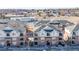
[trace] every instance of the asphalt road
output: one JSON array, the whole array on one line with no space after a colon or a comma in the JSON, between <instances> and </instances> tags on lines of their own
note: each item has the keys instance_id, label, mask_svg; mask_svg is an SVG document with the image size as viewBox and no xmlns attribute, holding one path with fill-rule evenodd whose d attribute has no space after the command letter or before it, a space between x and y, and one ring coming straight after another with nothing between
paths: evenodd
<instances>
[{"instance_id":1,"label":"asphalt road","mask_svg":"<svg viewBox=\"0 0 79 59\"><path fill-rule=\"evenodd\" d=\"M57 46L52 46L50 47L17 47L19 48L15 47L0 47L0 51L79 51L79 46L67 46L63 47L61 46L55 47Z\"/></svg>"}]
</instances>

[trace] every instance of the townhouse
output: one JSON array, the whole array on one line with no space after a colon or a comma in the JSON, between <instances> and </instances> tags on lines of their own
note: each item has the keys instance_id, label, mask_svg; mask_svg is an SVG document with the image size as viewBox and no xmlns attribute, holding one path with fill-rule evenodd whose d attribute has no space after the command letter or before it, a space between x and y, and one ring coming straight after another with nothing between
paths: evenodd
<instances>
[{"instance_id":1,"label":"townhouse","mask_svg":"<svg viewBox=\"0 0 79 59\"><path fill-rule=\"evenodd\" d=\"M73 23L69 21L60 19L56 20L57 19L53 20L52 20L48 23L51 25L53 25L57 27L63 31L65 30L65 27L73 25Z\"/></svg>"},{"instance_id":2,"label":"townhouse","mask_svg":"<svg viewBox=\"0 0 79 59\"><path fill-rule=\"evenodd\" d=\"M41 45L46 46L58 45L59 44L64 46L63 33L59 30L58 29L58 28L53 27L55 26L47 25L43 25L41 26L37 29L34 31L32 41L31 39L32 45L37 46L41 46L39 45L43 46Z\"/></svg>"},{"instance_id":3,"label":"townhouse","mask_svg":"<svg viewBox=\"0 0 79 59\"><path fill-rule=\"evenodd\" d=\"M21 22L8 19L9 20L5 19L6 20L2 19L0 21L0 45L5 46L19 46L23 45L21 46L25 45L26 39L26 34L25 36L26 32L24 26Z\"/></svg>"},{"instance_id":4,"label":"townhouse","mask_svg":"<svg viewBox=\"0 0 79 59\"><path fill-rule=\"evenodd\" d=\"M2 21L4 22L0 21L1 24L3 24L5 25L1 27L0 25L1 29L0 27L0 45L9 46L18 46L16 47L23 46L49 46L56 45L56 46L60 45L65 46L65 40L66 42L69 36L69 32L71 31L68 32L69 29L67 28L72 27L73 29L73 23L70 22L66 20L51 20L53 21L49 20L37 20L33 18L25 17L21 17L23 18L12 18L11 20L7 21ZM69 37L72 37L72 40L70 41L73 41L73 35ZM74 37L78 38L78 34L77 36ZM77 40L79 39L76 39L77 43L78 42Z\"/></svg>"},{"instance_id":5,"label":"townhouse","mask_svg":"<svg viewBox=\"0 0 79 59\"><path fill-rule=\"evenodd\" d=\"M23 46L25 43L25 35L24 37L25 34L23 29L21 30L22 29L17 29L7 26L8 27L4 27L4 28L0 30L0 45L7 46Z\"/></svg>"},{"instance_id":6,"label":"townhouse","mask_svg":"<svg viewBox=\"0 0 79 59\"><path fill-rule=\"evenodd\" d=\"M34 29L36 30L30 29L34 31L27 31L26 30L26 34L28 32L29 36L27 35L28 36L28 40L30 40L32 46L35 45L33 46L43 45L60 45L64 46L65 44L65 42L67 38L66 37L67 35L66 34L65 27L70 26L74 23L71 23L71 22L64 20L55 20L51 21L47 20L41 20L35 23L37 24L34 25ZM30 26L29 25L29 27L30 27ZM53 31L54 30L56 31ZM55 35L56 35L56 36L55 37ZM46 44L46 43L47 43L48 44Z\"/></svg>"},{"instance_id":7,"label":"townhouse","mask_svg":"<svg viewBox=\"0 0 79 59\"><path fill-rule=\"evenodd\" d=\"M71 45L79 45L79 24L74 24L74 25L67 27L65 28L67 29L65 29L68 34L69 40L68 40Z\"/></svg>"}]
</instances>

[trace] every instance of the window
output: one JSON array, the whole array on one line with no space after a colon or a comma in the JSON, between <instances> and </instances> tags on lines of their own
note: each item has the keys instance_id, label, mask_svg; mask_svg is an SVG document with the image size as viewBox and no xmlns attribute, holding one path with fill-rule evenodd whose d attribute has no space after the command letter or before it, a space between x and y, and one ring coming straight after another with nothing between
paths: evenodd
<instances>
[{"instance_id":1,"label":"window","mask_svg":"<svg viewBox=\"0 0 79 59\"><path fill-rule=\"evenodd\" d=\"M33 36L33 33L30 33L30 36Z\"/></svg>"},{"instance_id":2,"label":"window","mask_svg":"<svg viewBox=\"0 0 79 59\"><path fill-rule=\"evenodd\" d=\"M34 45L38 45L38 42L34 42Z\"/></svg>"},{"instance_id":3,"label":"window","mask_svg":"<svg viewBox=\"0 0 79 59\"><path fill-rule=\"evenodd\" d=\"M10 47L10 43L7 43L7 46Z\"/></svg>"},{"instance_id":4,"label":"window","mask_svg":"<svg viewBox=\"0 0 79 59\"><path fill-rule=\"evenodd\" d=\"M62 36L62 33L59 33L59 36Z\"/></svg>"},{"instance_id":5,"label":"window","mask_svg":"<svg viewBox=\"0 0 79 59\"><path fill-rule=\"evenodd\" d=\"M65 46L65 44L61 42L59 42L58 45Z\"/></svg>"},{"instance_id":6,"label":"window","mask_svg":"<svg viewBox=\"0 0 79 59\"><path fill-rule=\"evenodd\" d=\"M34 38L34 40L38 40L38 38Z\"/></svg>"},{"instance_id":7,"label":"window","mask_svg":"<svg viewBox=\"0 0 79 59\"><path fill-rule=\"evenodd\" d=\"M32 46L33 46L33 42L30 42L29 45Z\"/></svg>"},{"instance_id":8,"label":"window","mask_svg":"<svg viewBox=\"0 0 79 59\"><path fill-rule=\"evenodd\" d=\"M62 38L59 38L59 40L62 40Z\"/></svg>"},{"instance_id":9,"label":"window","mask_svg":"<svg viewBox=\"0 0 79 59\"><path fill-rule=\"evenodd\" d=\"M20 40L25 40L22 38L20 38Z\"/></svg>"},{"instance_id":10,"label":"window","mask_svg":"<svg viewBox=\"0 0 79 59\"><path fill-rule=\"evenodd\" d=\"M75 44L74 40L73 42L72 40L72 44Z\"/></svg>"},{"instance_id":11,"label":"window","mask_svg":"<svg viewBox=\"0 0 79 59\"><path fill-rule=\"evenodd\" d=\"M22 43L21 41L20 45L24 45L23 41Z\"/></svg>"},{"instance_id":12,"label":"window","mask_svg":"<svg viewBox=\"0 0 79 59\"><path fill-rule=\"evenodd\" d=\"M50 33L47 33L47 36L50 36Z\"/></svg>"},{"instance_id":13,"label":"window","mask_svg":"<svg viewBox=\"0 0 79 59\"><path fill-rule=\"evenodd\" d=\"M57 44L62 45L62 43L60 42Z\"/></svg>"},{"instance_id":14,"label":"window","mask_svg":"<svg viewBox=\"0 0 79 59\"><path fill-rule=\"evenodd\" d=\"M8 34L7 32L7 36L10 36L9 32Z\"/></svg>"},{"instance_id":15,"label":"window","mask_svg":"<svg viewBox=\"0 0 79 59\"><path fill-rule=\"evenodd\" d=\"M73 32L73 35L75 35L75 32Z\"/></svg>"},{"instance_id":16,"label":"window","mask_svg":"<svg viewBox=\"0 0 79 59\"><path fill-rule=\"evenodd\" d=\"M47 45L48 45L49 47L50 43L48 40L46 44Z\"/></svg>"},{"instance_id":17,"label":"window","mask_svg":"<svg viewBox=\"0 0 79 59\"><path fill-rule=\"evenodd\" d=\"M23 33L20 33L20 36L23 36Z\"/></svg>"},{"instance_id":18,"label":"window","mask_svg":"<svg viewBox=\"0 0 79 59\"><path fill-rule=\"evenodd\" d=\"M72 39L75 39L75 37L72 37Z\"/></svg>"},{"instance_id":19,"label":"window","mask_svg":"<svg viewBox=\"0 0 79 59\"><path fill-rule=\"evenodd\" d=\"M5 42L7 43L7 46L10 46L10 41Z\"/></svg>"},{"instance_id":20,"label":"window","mask_svg":"<svg viewBox=\"0 0 79 59\"><path fill-rule=\"evenodd\" d=\"M35 36L37 36L39 35L35 33Z\"/></svg>"}]
</instances>

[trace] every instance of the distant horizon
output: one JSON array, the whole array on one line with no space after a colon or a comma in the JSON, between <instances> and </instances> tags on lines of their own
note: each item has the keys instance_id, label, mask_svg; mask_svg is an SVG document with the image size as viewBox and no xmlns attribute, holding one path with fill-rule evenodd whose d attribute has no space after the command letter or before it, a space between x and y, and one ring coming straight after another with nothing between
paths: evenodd
<instances>
[{"instance_id":1,"label":"distant horizon","mask_svg":"<svg viewBox=\"0 0 79 59\"><path fill-rule=\"evenodd\" d=\"M40 10L47 9L79 9L79 7L76 7L64 8L59 7L61 8L47 8L43 7L45 8L0 8L0 10L21 10L19 9L24 10L30 10L34 9L37 10L42 9Z\"/></svg>"}]
</instances>

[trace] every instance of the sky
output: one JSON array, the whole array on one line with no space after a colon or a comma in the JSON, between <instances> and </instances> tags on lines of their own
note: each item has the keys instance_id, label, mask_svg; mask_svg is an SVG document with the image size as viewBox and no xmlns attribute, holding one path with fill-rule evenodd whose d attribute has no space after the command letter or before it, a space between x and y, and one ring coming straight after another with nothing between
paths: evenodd
<instances>
[{"instance_id":1,"label":"sky","mask_svg":"<svg viewBox=\"0 0 79 59\"><path fill-rule=\"evenodd\" d=\"M20 9L37 9L50 8L78 8L79 6L79 0L0 0L0 9L4 9L8 8L6 9L10 8L10 9L14 8L17 9L15 8Z\"/></svg>"}]
</instances>

